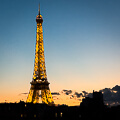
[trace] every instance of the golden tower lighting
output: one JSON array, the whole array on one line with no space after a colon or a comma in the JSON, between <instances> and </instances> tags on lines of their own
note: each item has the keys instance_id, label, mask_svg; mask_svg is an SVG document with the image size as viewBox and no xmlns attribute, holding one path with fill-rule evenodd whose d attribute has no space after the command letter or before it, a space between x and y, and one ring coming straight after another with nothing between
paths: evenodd
<instances>
[{"instance_id":1,"label":"golden tower lighting","mask_svg":"<svg viewBox=\"0 0 120 120\"><path fill-rule=\"evenodd\" d=\"M35 103L39 103L39 100L41 96L42 102L42 103L49 104L53 104L54 102L49 88L49 84L50 84L47 79L46 71L45 62L44 50L43 39L43 32L42 27L43 19L41 15L40 14L40 4L39 7L39 12L37 16L36 17L37 26L36 37L36 41L35 58L34 67L33 78L31 83L31 87L28 95L27 100L26 102L28 103L30 102Z\"/></svg>"}]
</instances>

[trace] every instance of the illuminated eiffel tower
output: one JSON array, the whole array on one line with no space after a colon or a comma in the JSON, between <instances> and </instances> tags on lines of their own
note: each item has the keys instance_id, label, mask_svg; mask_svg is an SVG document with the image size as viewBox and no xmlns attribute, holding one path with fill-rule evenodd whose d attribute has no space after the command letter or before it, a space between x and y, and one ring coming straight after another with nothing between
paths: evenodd
<instances>
[{"instance_id":1,"label":"illuminated eiffel tower","mask_svg":"<svg viewBox=\"0 0 120 120\"><path fill-rule=\"evenodd\" d=\"M54 103L49 87L49 83L50 84L47 80L46 70L45 63L44 51L43 38L43 32L42 27L43 19L40 13L40 4L39 6L39 12L37 16L36 17L37 26L36 37L36 41L35 58L34 67L33 78L31 83L31 87L28 95L27 100L26 102L28 103L30 102L35 103L39 103L40 99L41 96L42 103L49 104L50 104L50 105Z\"/></svg>"}]
</instances>

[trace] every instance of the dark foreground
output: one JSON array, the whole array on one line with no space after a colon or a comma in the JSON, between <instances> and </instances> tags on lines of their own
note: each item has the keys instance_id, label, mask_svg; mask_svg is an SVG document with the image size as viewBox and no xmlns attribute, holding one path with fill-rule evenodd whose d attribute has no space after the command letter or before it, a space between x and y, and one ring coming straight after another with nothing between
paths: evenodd
<instances>
[{"instance_id":1,"label":"dark foreground","mask_svg":"<svg viewBox=\"0 0 120 120\"><path fill-rule=\"evenodd\" d=\"M102 94L100 93L93 93L93 98L88 98L84 99L80 105L81 106L76 106L70 107L65 105L57 106L49 106L45 104L37 104L21 102L19 103L0 103L0 120L119 120L120 118L120 106L112 107L111 108L104 105L102 98Z\"/></svg>"}]
</instances>

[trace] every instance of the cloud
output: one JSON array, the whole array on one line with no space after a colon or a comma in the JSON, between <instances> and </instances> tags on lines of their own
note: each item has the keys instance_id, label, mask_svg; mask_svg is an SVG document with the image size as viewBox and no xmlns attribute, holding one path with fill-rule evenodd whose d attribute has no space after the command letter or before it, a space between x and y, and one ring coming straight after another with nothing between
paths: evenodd
<instances>
[{"instance_id":1,"label":"cloud","mask_svg":"<svg viewBox=\"0 0 120 120\"><path fill-rule=\"evenodd\" d=\"M83 96L82 93L75 92L75 94L77 97L78 98Z\"/></svg>"},{"instance_id":2,"label":"cloud","mask_svg":"<svg viewBox=\"0 0 120 120\"><path fill-rule=\"evenodd\" d=\"M27 95L29 93L21 93L18 95Z\"/></svg>"},{"instance_id":3,"label":"cloud","mask_svg":"<svg viewBox=\"0 0 120 120\"><path fill-rule=\"evenodd\" d=\"M60 93L56 92L54 92L50 94L54 95L60 95Z\"/></svg>"},{"instance_id":4,"label":"cloud","mask_svg":"<svg viewBox=\"0 0 120 120\"><path fill-rule=\"evenodd\" d=\"M83 97L87 97L88 93L89 92L83 91L82 90L82 95Z\"/></svg>"},{"instance_id":5,"label":"cloud","mask_svg":"<svg viewBox=\"0 0 120 120\"><path fill-rule=\"evenodd\" d=\"M111 89L119 92L120 92L120 86L116 85L116 86Z\"/></svg>"},{"instance_id":6,"label":"cloud","mask_svg":"<svg viewBox=\"0 0 120 120\"><path fill-rule=\"evenodd\" d=\"M62 90L64 91L66 95L68 95L72 93L72 90Z\"/></svg>"},{"instance_id":7,"label":"cloud","mask_svg":"<svg viewBox=\"0 0 120 120\"><path fill-rule=\"evenodd\" d=\"M116 85L116 86L111 89L112 88L107 88L100 90L103 94L103 98L106 105L107 104L111 106L115 105L119 105L120 103L120 86Z\"/></svg>"}]
</instances>

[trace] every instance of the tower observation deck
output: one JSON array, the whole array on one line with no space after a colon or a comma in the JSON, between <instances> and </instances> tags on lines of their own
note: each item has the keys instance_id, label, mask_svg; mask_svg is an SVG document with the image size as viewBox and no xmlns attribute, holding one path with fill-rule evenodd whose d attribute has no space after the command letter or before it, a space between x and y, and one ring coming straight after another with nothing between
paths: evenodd
<instances>
[{"instance_id":1,"label":"tower observation deck","mask_svg":"<svg viewBox=\"0 0 120 120\"><path fill-rule=\"evenodd\" d=\"M42 101L42 103L49 104L53 104L54 102L49 88L49 84L50 84L47 79L46 71L45 62L44 50L43 39L43 32L42 27L43 19L41 14L40 13L40 4L39 7L39 11L37 16L36 17L37 26L36 35L36 41L35 56L34 67L33 78L31 83L31 87L28 95L26 103L27 102L28 103L30 102L35 103L39 103L40 101L40 97Z\"/></svg>"}]
</instances>

